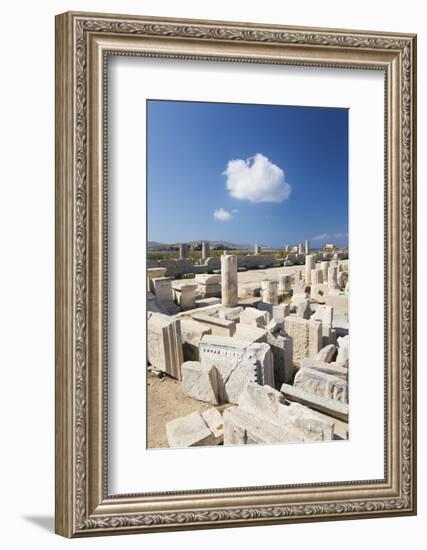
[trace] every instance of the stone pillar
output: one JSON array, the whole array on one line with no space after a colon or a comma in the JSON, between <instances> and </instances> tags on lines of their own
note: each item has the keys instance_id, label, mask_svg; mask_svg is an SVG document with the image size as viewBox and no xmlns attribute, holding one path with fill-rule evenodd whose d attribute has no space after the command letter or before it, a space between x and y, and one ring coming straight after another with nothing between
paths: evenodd
<instances>
[{"instance_id":1,"label":"stone pillar","mask_svg":"<svg viewBox=\"0 0 427 550\"><path fill-rule=\"evenodd\" d=\"M337 289L338 286L337 281L338 268L335 266L333 266L328 268L328 285L330 289Z\"/></svg>"},{"instance_id":2,"label":"stone pillar","mask_svg":"<svg viewBox=\"0 0 427 550\"><path fill-rule=\"evenodd\" d=\"M255 254L257 255L261 254L261 246L257 244L255 244L254 251Z\"/></svg>"},{"instance_id":3,"label":"stone pillar","mask_svg":"<svg viewBox=\"0 0 427 550\"><path fill-rule=\"evenodd\" d=\"M290 291L292 287L291 282L291 275L286 274L282 274L280 275L279 276L279 292L284 293L284 292L288 292Z\"/></svg>"},{"instance_id":4,"label":"stone pillar","mask_svg":"<svg viewBox=\"0 0 427 550\"><path fill-rule=\"evenodd\" d=\"M321 269L323 273L323 283L327 283L328 279L328 274L329 262L327 261L322 261L321 264Z\"/></svg>"},{"instance_id":5,"label":"stone pillar","mask_svg":"<svg viewBox=\"0 0 427 550\"><path fill-rule=\"evenodd\" d=\"M302 243L301 242L298 246L298 254L303 254L304 252L304 247Z\"/></svg>"},{"instance_id":6,"label":"stone pillar","mask_svg":"<svg viewBox=\"0 0 427 550\"><path fill-rule=\"evenodd\" d=\"M289 245L287 245L284 247L284 251L287 253L289 253Z\"/></svg>"},{"instance_id":7,"label":"stone pillar","mask_svg":"<svg viewBox=\"0 0 427 550\"><path fill-rule=\"evenodd\" d=\"M274 305L278 305L278 285L277 281L261 281L261 286L262 302Z\"/></svg>"},{"instance_id":8,"label":"stone pillar","mask_svg":"<svg viewBox=\"0 0 427 550\"><path fill-rule=\"evenodd\" d=\"M310 283L311 285L311 270L316 268L315 267L315 256L313 255L306 255L305 262L305 283L309 285Z\"/></svg>"},{"instance_id":9,"label":"stone pillar","mask_svg":"<svg viewBox=\"0 0 427 550\"><path fill-rule=\"evenodd\" d=\"M185 243L181 243L179 246L179 259L186 259L188 254L188 245Z\"/></svg>"},{"instance_id":10,"label":"stone pillar","mask_svg":"<svg viewBox=\"0 0 427 550\"><path fill-rule=\"evenodd\" d=\"M309 240L305 240L305 254L307 255L309 254L310 246L310 242Z\"/></svg>"},{"instance_id":11,"label":"stone pillar","mask_svg":"<svg viewBox=\"0 0 427 550\"><path fill-rule=\"evenodd\" d=\"M206 260L209 256L210 252L210 246L208 242L202 242L202 260Z\"/></svg>"},{"instance_id":12,"label":"stone pillar","mask_svg":"<svg viewBox=\"0 0 427 550\"><path fill-rule=\"evenodd\" d=\"M221 255L221 281L222 303L223 307L233 307L237 306L238 300L238 289L237 266L237 256L227 255Z\"/></svg>"},{"instance_id":13,"label":"stone pillar","mask_svg":"<svg viewBox=\"0 0 427 550\"><path fill-rule=\"evenodd\" d=\"M316 269L316 268L311 271L311 284L313 285L318 284L322 284L323 282L323 271L320 269Z\"/></svg>"}]
</instances>

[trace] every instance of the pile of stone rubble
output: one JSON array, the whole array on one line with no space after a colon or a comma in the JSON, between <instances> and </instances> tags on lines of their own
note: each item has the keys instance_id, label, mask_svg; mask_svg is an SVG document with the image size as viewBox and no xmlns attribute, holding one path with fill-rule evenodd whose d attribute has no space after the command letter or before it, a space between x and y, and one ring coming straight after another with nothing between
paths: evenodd
<instances>
[{"instance_id":1,"label":"pile of stone rubble","mask_svg":"<svg viewBox=\"0 0 427 550\"><path fill-rule=\"evenodd\" d=\"M349 360L348 307L348 263L336 260L316 262L315 256L306 255L306 267L248 287L239 289L236 256L223 255L221 259L221 275L200 275L190 281L173 281L157 268L148 270L147 358L149 365L180 381L184 393L193 399L212 404L206 411L176 418L164 426L170 447L317 441L326 441L337 438L336 424L348 424L348 382Z\"/></svg>"}]
</instances>

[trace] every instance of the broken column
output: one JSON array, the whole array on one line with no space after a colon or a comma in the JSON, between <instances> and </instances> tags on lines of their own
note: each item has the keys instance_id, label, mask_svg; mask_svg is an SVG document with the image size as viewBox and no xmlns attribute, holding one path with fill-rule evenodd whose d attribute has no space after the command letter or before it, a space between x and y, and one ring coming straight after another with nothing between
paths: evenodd
<instances>
[{"instance_id":1,"label":"broken column","mask_svg":"<svg viewBox=\"0 0 427 550\"><path fill-rule=\"evenodd\" d=\"M323 284L323 271L320 269L316 269L316 268L312 270L311 271L311 285Z\"/></svg>"},{"instance_id":2,"label":"broken column","mask_svg":"<svg viewBox=\"0 0 427 550\"><path fill-rule=\"evenodd\" d=\"M310 250L310 242L309 240L305 240L305 254L308 255Z\"/></svg>"},{"instance_id":3,"label":"broken column","mask_svg":"<svg viewBox=\"0 0 427 550\"><path fill-rule=\"evenodd\" d=\"M210 252L210 246L208 242L202 242L202 260L206 260L209 256Z\"/></svg>"},{"instance_id":4,"label":"broken column","mask_svg":"<svg viewBox=\"0 0 427 550\"><path fill-rule=\"evenodd\" d=\"M261 288L262 302L273 305L278 305L278 285L277 281L271 281L265 280L261 282Z\"/></svg>"},{"instance_id":5,"label":"broken column","mask_svg":"<svg viewBox=\"0 0 427 550\"><path fill-rule=\"evenodd\" d=\"M186 259L188 255L188 245L185 243L181 243L179 246L179 259Z\"/></svg>"},{"instance_id":6,"label":"broken column","mask_svg":"<svg viewBox=\"0 0 427 550\"><path fill-rule=\"evenodd\" d=\"M237 267L237 257L230 255L221 255L221 282L222 304L225 307L233 307L237 306L238 300L238 290Z\"/></svg>"},{"instance_id":7,"label":"broken column","mask_svg":"<svg viewBox=\"0 0 427 550\"><path fill-rule=\"evenodd\" d=\"M257 244L255 244L254 251L255 254L257 255L261 254L261 246Z\"/></svg>"},{"instance_id":8,"label":"broken column","mask_svg":"<svg viewBox=\"0 0 427 550\"><path fill-rule=\"evenodd\" d=\"M320 265L320 269L322 270L323 274L323 283L327 283L328 281L328 275L329 261L322 261Z\"/></svg>"},{"instance_id":9,"label":"broken column","mask_svg":"<svg viewBox=\"0 0 427 550\"><path fill-rule=\"evenodd\" d=\"M287 274L282 274L280 275L279 276L279 283L278 292L283 294L284 293L289 293L292 287L292 282L291 275Z\"/></svg>"},{"instance_id":10,"label":"broken column","mask_svg":"<svg viewBox=\"0 0 427 550\"><path fill-rule=\"evenodd\" d=\"M332 266L328 268L328 283L329 289L336 289L338 288L337 281L338 270L337 266Z\"/></svg>"},{"instance_id":11,"label":"broken column","mask_svg":"<svg viewBox=\"0 0 427 550\"><path fill-rule=\"evenodd\" d=\"M181 365L183 362L183 351L180 321L159 313L153 313L149 312L147 323L147 357L148 361L151 365L177 379L181 379Z\"/></svg>"},{"instance_id":12,"label":"broken column","mask_svg":"<svg viewBox=\"0 0 427 550\"><path fill-rule=\"evenodd\" d=\"M304 254L304 246L301 242L298 246L298 254Z\"/></svg>"},{"instance_id":13,"label":"broken column","mask_svg":"<svg viewBox=\"0 0 427 550\"><path fill-rule=\"evenodd\" d=\"M313 255L306 255L305 262L305 283L309 285L311 284L311 271L316 268L315 267L315 256Z\"/></svg>"}]
</instances>

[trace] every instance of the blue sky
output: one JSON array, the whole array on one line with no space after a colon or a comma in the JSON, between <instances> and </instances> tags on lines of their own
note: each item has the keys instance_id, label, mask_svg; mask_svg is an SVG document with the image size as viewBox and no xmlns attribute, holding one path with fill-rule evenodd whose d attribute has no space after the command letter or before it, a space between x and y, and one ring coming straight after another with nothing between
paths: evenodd
<instances>
[{"instance_id":1,"label":"blue sky","mask_svg":"<svg viewBox=\"0 0 427 550\"><path fill-rule=\"evenodd\" d=\"M277 247L310 239L314 248L328 242L346 246L348 239L348 113L345 109L163 101L149 100L147 104L148 126L148 161L147 165L148 205L148 240L169 243L203 240L225 240L237 243L257 243Z\"/></svg>"}]
</instances>

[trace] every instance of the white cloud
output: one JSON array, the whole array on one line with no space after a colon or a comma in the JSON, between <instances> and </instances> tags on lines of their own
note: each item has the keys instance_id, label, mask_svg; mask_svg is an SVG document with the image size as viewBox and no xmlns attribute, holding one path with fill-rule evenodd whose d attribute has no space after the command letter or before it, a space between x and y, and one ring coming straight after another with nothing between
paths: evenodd
<instances>
[{"instance_id":1,"label":"white cloud","mask_svg":"<svg viewBox=\"0 0 427 550\"><path fill-rule=\"evenodd\" d=\"M323 241L337 239L343 239L348 237L348 233L337 233L331 234L327 233L323 233L312 237L312 239L310 240L317 241Z\"/></svg>"},{"instance_id":2,"label":"white cloud","mask_svg":"<svg viewBox=\"0 0 427 550\"><path fill-rule=\"evenodd\" d=\"M232 218L232 214L228 211L223 208L221 208L215 210L213 215L216 220L225 221L227 221L231 219Z\"/></svg>"},{"instance_id":3,"label":"white cloud","mask_svg":"<svg viewBox=\"0 0 427 550\"><path fill-rule=\"evenodd\" d=\"M323 241L331 238L331 235L326 233L322 233L324 234L320 234L313 237L312 238L311 240L316 241Z\"/></svg>"},{"instance_id":4,"label":"white cloud","mask_svg":"<svg viewBox=\"0 0 427 550\"><path fill-rule=\"evenodd\" d=\"M226 187L232 197L242 200L247 200L254 203L261 202L281 202L289 198L291 191L291 186L286 182L284 171L278 166L274 164L264 155L257 153L254 157L250 157L246 160L238 159L229 161L226 169L223 174L227 176Z\"/></svg>"}]
</instances>

